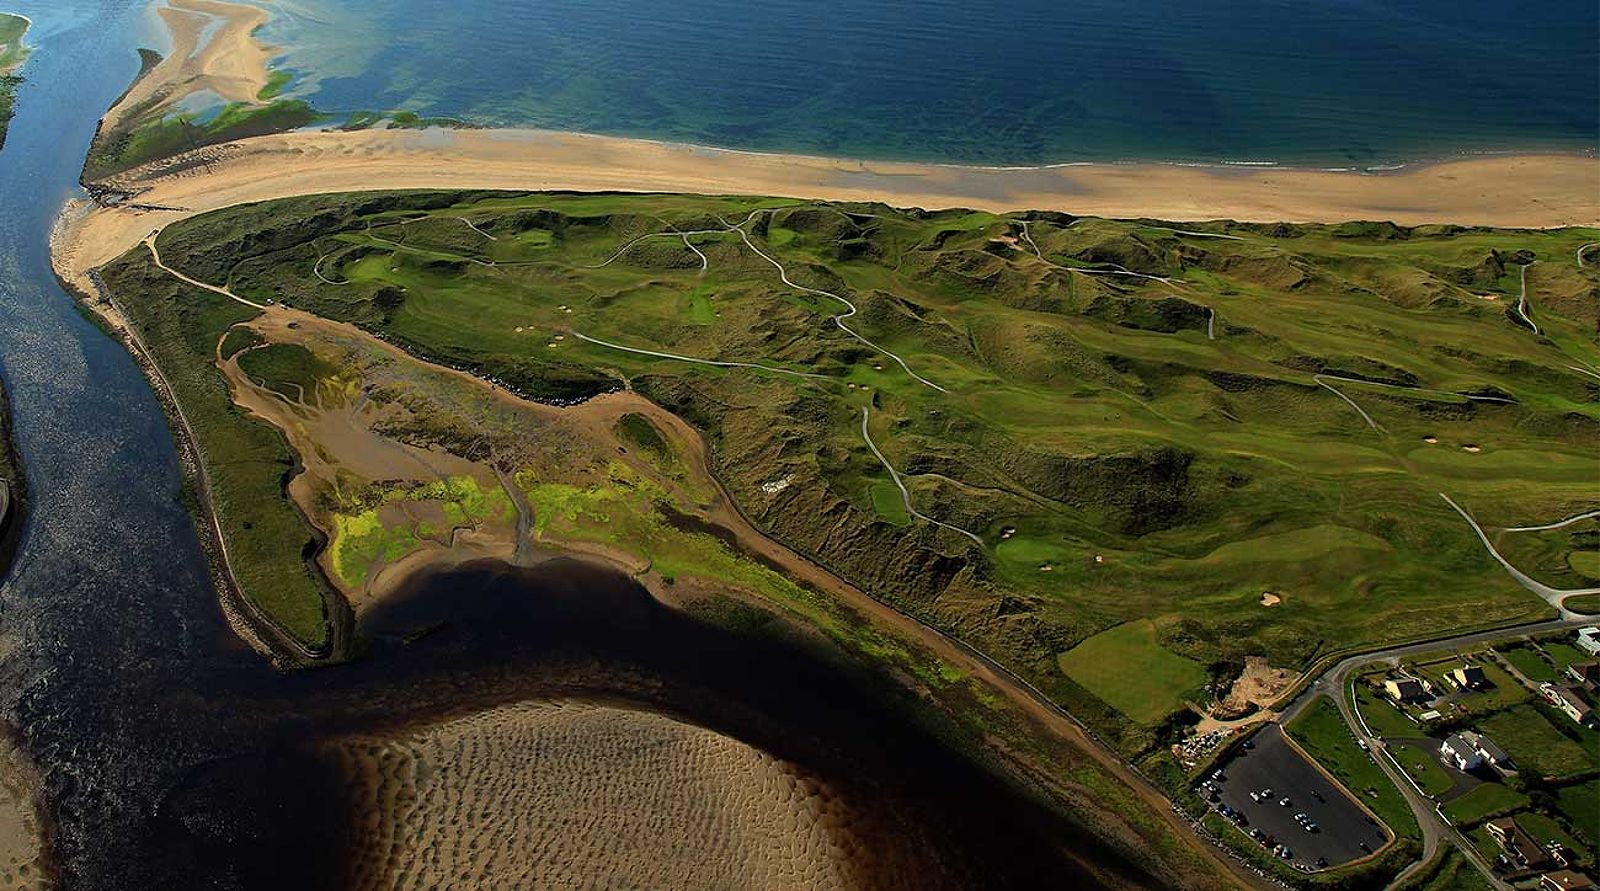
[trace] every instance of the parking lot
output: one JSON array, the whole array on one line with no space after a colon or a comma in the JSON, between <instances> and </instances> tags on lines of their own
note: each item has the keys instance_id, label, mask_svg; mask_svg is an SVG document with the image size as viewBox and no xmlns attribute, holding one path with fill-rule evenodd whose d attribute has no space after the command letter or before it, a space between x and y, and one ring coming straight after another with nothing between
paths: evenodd
<instances>
[{"instance_id":1,"label":"parking lot","mask_svg":"<svg viewBox=\"0 0 1600 891\"><path fill-rule=\"evenodd\" d=\"M1287 845L1292 853L1289 861L1314 868L1321 857L1330 868L1362 857L1387 842L1382 828L1353 800L1285 741L1278 726L1270 723L1251 738L1251 748L1239 747L1219 766L1225 777L1218 785L1220 802L1244 815L1243 831L1259 830L1275 844ZM1302 812L1319 830L1309 832L1294 818ZM1250 793L1271 789L1271 799L1253 800ZM1279 804L1287 796L1289 805Z\"/></svg>"}]
</instances>

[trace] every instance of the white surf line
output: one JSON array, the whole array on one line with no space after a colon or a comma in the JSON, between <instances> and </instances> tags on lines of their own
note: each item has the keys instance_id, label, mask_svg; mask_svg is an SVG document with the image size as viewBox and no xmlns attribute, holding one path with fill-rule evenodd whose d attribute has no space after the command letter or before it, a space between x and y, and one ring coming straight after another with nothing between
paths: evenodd
<instances>
[{"instance_id":1,"label":"white surf line","mask_svg":"<svg viewBox=\"0 0 1600 891\"><path fill-rule=\"evenodd\" d=\"M911 496L900 475L872 440L869 429L870 409L863 405L861 429L863 437L870 449L890 475L892 480L900 492L905 508L911 516L936 526L956 532L970 539L981 548L985 545L980 537L971 532L956 526L936 520L919 512L914 508Z\"/></svg>"},{"instance_id":2,"label":"white surf line","mask_svg":"<svg viewBox=\"0 0 1600 891\"><path fill-rule=\"evenodd\" d=\"M1495 548L1482 528L1472 516L1445 493L1439 492L1439 496L1466 520L1490 554L1516 581L1545 600L1566 615L1567 611L1563 605L1564 601L1570 597L1596 594L1600 594L1600 587L1577 589L1558 589L1535 580L1518 569L1502 556Z\"/></svg>"},{"instance_id":3,"label":"white surf line","mask_svg":"<svg viewBox=\"0 0 1600 891\"><path fill-rule=\"evenodd\" d=\"M1573 516L1550 524L1538 526L1504 527L1505 532L1530 532L1554 530L1591 518L1600 517L1600 508L1582 513Z\"/></svg>"},{"instance_id":4,"label":"white surf line","mask_svg":"<svg viewBox=\"0 0 1600 891\"><path fill-rule=\"evenodd\" d=\"M1386 432L1384 428L1379 424L1359 405L1341 391L1326 382L1323 375L1313 375L1313 379L1317 384L1333 393L1359 413L1372 429L1382 432Z\"/></svg>"},{"instance_id":5,"label":"white surf line","mask_svg":"<svg viewBox=\"0 0 1600 891\"><path fill-rule=\"evenodd\" d=\"M1600 247L1600 242L1592 242L1583 245L1578 248L1575 253L1575 258L1579 268L1585 268L1584 256L1585 252L1594 247Z\"/></svg>"},{"instance_id":6,"label":"white surf line","mask_svg":"<svg viewBox=\"0 0 1600 891\"><path fill-rule=\"evenodd\" d=\"M191 285L223 296L242 304L261 311L267 311L269 307L238 296L224 288L205 283L192 278L165 265L161 259L153 235L143 242L151 253L154 264L159 268L181 281Z\"/></svg>"},{"instance_id":7,"label":"white surf line","mask_svg":"<svg viewBox=\"0 0 1600 891\"><path fill-rule=\"evenodd\" d=\"M586 335L580 332L572 331L572 335L577 339L600 346L629 353L690 363L719 367L753 369L803 378L825 380L831 381L836 379L823 375L747 362L712 360L652 350L629 347Z\"/></svg>"},{"instance_id":8,"label":"white surf line","mask_svg":"<svg viewBox=\"0 0 1600 891\"><path fill-rule=\"evenodd\" d=\"M789 278L782 264L758 248L741 227L730 226L729 231L737 232L748 247L777 269L784 284L796 290L831 298L841 303L847 308L847 312L832 318L835 324L842 330L860 342L896 361L908 375L923 384L942 393L950 393L947 389L936 384L917 374L901 357L869 340L846 325L844 320L856 315L858 310L855 304L838 294L797 284Z\"/></svg>"},{"instance_id":9,"label":"white surf line","mask_svg":"<svg viewBox=\"0 0 1600 891\"><path fill-rule=\"evenodd\" d=\"M1532 263L1519 265L1521 291L1516 310L1525 323L1531 327L1534 334L1538 335L1542 334L1538 325L1529 316L1527 312L1527 291L1526 272Z\"/></svg>"}]
</instances>

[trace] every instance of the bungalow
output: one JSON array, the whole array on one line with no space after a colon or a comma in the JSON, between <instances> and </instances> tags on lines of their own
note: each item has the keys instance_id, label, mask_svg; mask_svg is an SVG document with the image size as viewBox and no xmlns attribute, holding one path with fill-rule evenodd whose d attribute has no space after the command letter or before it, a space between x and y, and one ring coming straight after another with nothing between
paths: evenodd
<instances>
[{"instance_id":1,"label":"bungalow","mask_svg":"<svg viewBox=\"0 0 1600 891\"><path fill-rule=\"evenodd\" d=\"M1440 746L1440 757L1445 763L1453 765L1460 770L1469 771L1488 764L1501 772L1512 770L1511 760L1507 753L1482 734L1469 730L1465 730L1448 737Z\"/></svg>"},{"instance_id":2,"label":"bungalow","mask_svg":"<svg viewBox=\"0 0 1600 891\"><path fill-rule=\"evenodd\" d=\"M1459 689L1468 690L1475 690L1480 689L1487 685L1487 679L1482 667L1473 665L1464 665L1453 669L1447 674L1447 678Z\"/></svg>"},{"instance_id":3,"label":"bungalow","mask_svg":"<svg viewBox=\"0 0 1600 891\"><path fill-rule=\"evenodd\" d=\"M1398 703L1418 702L1428 699L1428 692L1422 681L1414 678L1404 677L1396 679L1386 679L1383 685L1388 696Z\"/></svg>"},{"instance_id":4,"label":"bungalow","mask_svg":"<svg viewBox=\"0 0 1600 891\"><path fill-rule=\"evenodd\" d=\"M1583 685L1591 691L1600 689L1600 662L1594 661L1570 664L1566 673L1575 681Z\"/></svg>"},{"instance_id":5,"label":"bungalow","mask_svg":"<svg viewBox=\"0 0 1600 891\"><path fill-rule=\"evenodd\" d=\"M1541 685L1540 690L1545 699L1563 712L1573 721L1584 726L1592 726L1595 720L1594 710L1583 697L1575 685L1555 685L1547 683Z\"/></svg>"},{"instance_id":6,"label":"bungalow","mask_svg":"<svg viewBox=\"0 0 1600 891\"><path fill-rule=\"evenodd\" d=\"M1545 869L1553 863L1547 853L1511 816L1489 821L1485 826L1489 834L1499 845L1503 852L1503 859L1516 871Z\"/></svg>"},{"instance_id":7,"label":"bungalow","mask_svg":"<svg viewBox=\"0 0 1600 891\"><path fill-rule=\"evenodd\" d=\"M1585 875L1569 870L1561 870L1556 872L1541 875L1539 888L1543 891L1597 891L1597 885Z\"/></svg>"},{"instance_id":8,"label":"bungalow","mask_svg":"<svg viewBox=\"0 0 1600 891\"><path fill-rule=\"evenodd\" d=\"M1587 626L1577 631L1576 645L1579 649L1591 655L1600 655L1600 627L1592 626Z\"/></svg>"}]
</instances>

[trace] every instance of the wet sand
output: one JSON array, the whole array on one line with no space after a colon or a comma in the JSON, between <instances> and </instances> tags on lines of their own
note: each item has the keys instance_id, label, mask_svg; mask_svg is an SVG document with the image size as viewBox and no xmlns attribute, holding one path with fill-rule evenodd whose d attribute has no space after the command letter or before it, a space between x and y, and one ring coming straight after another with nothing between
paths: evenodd
<instances>
[{"instance_id":1,"label":"wet sand","mask_svg":"<svg viewBox=\"0 0 1600 891\"><path fill-rule=\"evenodd\" d=\"M356 830L358 857L349 864L345 886L351 889L427 889L463 882L480 887L617 887L854 888L847 854L849 807L820 779L740 741L657 714L601 705L557 701L520 703L419 729L398 737L354 737L334 747L351 783L345 803Z\"/></svg>"},{"instance_id":2,"label":"wet sand","mask_svg":"<svg viewBox=\"0 0 1600 891\"><path fill-rule=\"evenodd\" d=\"M105 116L103 125L108 129L122 122L126 116L142 107L167 107L194 93L209 91L229 102L254 102L269 80L268 65L273 50L254 39L253 33L269 19L266 11L258 7L221 0L170 0L156 10L171 35L171 48L161 61L141 78ZM208 39L202 40L208 30L213 31Z\"/></svg>"}]
</instances>

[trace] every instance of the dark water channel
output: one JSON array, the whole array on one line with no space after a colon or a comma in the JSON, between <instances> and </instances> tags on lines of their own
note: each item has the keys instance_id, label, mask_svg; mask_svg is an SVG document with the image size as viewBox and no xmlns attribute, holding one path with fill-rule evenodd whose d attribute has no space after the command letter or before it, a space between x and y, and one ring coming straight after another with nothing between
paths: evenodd
<instances>
[{"instance_id":1,"label":"dark water channel","mask_svg":"<svg viewBox=\"0 0 1600 891\"><path fill-rule=\"evenodd\" d=\"M895 713L893 690L799 648L699 623L661 606L625 577L586 565L562 561L529 575L486 564L425 578L366 623L369 656L350 666L281 676L236 641L221 618L181 496L181 474L159 405L123 348L83 319L50 273L47 236L56 210L71 195L99 112L110 105L138 69L134 49L151 24L140 0L14 0L3 5L34 17L36 50L0 162L0 355L32 501L14 570L0 591L0 711L20 732L44 779L55 859L69 888L314 888L332 886L341 854L340 776L319 752L318 741L530 698L573 696L649 707L731 735L797 763L898 819L926 850L929 872L976 886L1084 887L1061 853L1066 848L1101 857L1061 821L967 762Z\"/></svg>"}]
</instances>

